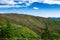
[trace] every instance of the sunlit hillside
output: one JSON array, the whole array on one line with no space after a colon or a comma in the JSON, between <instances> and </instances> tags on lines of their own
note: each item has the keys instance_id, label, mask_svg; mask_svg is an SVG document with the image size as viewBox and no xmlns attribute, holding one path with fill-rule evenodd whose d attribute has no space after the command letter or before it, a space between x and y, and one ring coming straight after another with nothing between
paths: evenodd
<instances>
[{"instance_id":1,"label":"sunlit hillside","mask_svg":"<svg viewBox=\"0 0 60 40\"><path fill-rule=\"evenodd\" d=\"M11 13L11 14L0 14L0 29L1 31L0 31L0 39L3 40L3 38L8 38L9 40L12 40L13 39L14 40L15 38L19 38L17 40L25 40L25 38L28 38L29 40L34 40L35 39L35 40L38 40L41 39L41 40L44 39L44 40L60 40L60 21L52 20L52 19L44 18L44 17L32 16L32 15L24 15L24 14L13 14ZM11 39L10 39L11 38ZM20 39L19 39L20 38Z\"/></svg>"}]
</instances>

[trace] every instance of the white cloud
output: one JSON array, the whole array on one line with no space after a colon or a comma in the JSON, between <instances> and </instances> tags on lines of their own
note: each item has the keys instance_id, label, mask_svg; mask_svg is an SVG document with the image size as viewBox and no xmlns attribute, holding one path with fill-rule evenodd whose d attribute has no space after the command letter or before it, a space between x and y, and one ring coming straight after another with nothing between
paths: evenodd
<instances>
[{"instance_id":1,"label":"white cloud","mask_svg":"<svg viewBox=\"0 0 60 40\"><path fill-rule=\"evenodd\" d=\"M60 4L60 0L27 0L30 2L28 3L30 6L31 3L36 2L42 3L53 4Z\"/></svg>"},{"instance_id":2,"label":"white cloud","mask_svg":"<svg viewBox=\"0 0 60 40\"><path fill-rule=\"evenodd\" d=\"M22 4L24 2L19 2L17 3Z\"/></svg>"},{"instance_id":3,"label":"white cloud","mask_svg":"<svg viewBox=\"0 0 60 40\"><path fill-rule=\"evenodd\" d=\"M16 6L12 5L13 6L7 5L3 6L0 6L0 8L5 8L16 7L16 8L21 7L27 7L25 6L18 6L20 5Z\"/></svg>"},{"instance_id":4,"label":"white cloud","mask_svg":"<svg viewBox=\"0 0 60 40\"><path fill-rule=\"evenodd\" d=\"M33 8L33 9L38 10L40 8L34 7Z\"/></svg>"},{"instance_id":5,"label":"white cloud","mask_svg":"<svg viewBox=\"0 0 60 40\"><path fill-rule=\"evenodd\" d=\"M8 4L6 5L2 5L4 6L0 5L0 8L4 7L2 8L13 7L24 7L26 6L16 5L14 4L22 4L24 2L17 2L19 3L15 2L13 1L15 0L0 0L0 3L3 4Z\"/></svg>"},{"instance_id":6,"label":"white cloud","mask_svg":"<svg viewBox=\"0 0 60 40\"><path fill-rule=\"evenodd\" d=\"M53 4L60 4L60 0L29 0L30 3L37 2L41 3L42 1L42 3Z\"/></svg>"},{"instance_id":7,"label":"white cloud","mask_svg":"<svg viewBox=\"0 0 60 40\"><path fill-rule=\"evenodd\" d=\"M58 0L19 0L17 4L17 2L14 2L14 0L0 0L0 3L5 4L11 5L10 6L11 7L15 7L12 5L19 4L25 3L26 5L26 7L30 5L34 2L44 3L51 4L60 4L60 1ZM6 7L6 6L0 6L1 7ZM39 9L37 8L33 7L36 9ZM9 7L8 5L7 8L8 7ZM27 1L29 2L26 2ZM18 7L19 7L19 6L18 5ZM20 5L20 7L21 7L21 6ZM24 5L24 7L25 7L25 6Z\"/></svg>"},{"instance_id":8,"label":"white cloud","mask_svg":"<svg viewBox=\"0 0 60 40\"><path fill-rule=\"evenodd\" d=\"M60 0L21 0L23 2L21 2L20 1L20 0L19 0L19 2L19 3L23 3L24 2L25 4L26 2L24 1L28 1L29 3L27 4L30 4L34 2L41 2L51 4L60 4ZM11 4L18 4L15 2L13 1L15 0L0 0L0 3Z\"/></svg>"},{"instance_id":9,"label":"white cloud","mask_svg":"<svg viewBox=\"0 0 60 40\"><path fill-rule=\"evenodd\" d=\"M60 4L60 1L58 0L44 0L43 3L54 4Z\"/></svg>"},{"instance_id":10,"label":"white cloud","mask_svg":"<svg viewBox=\"0 0 60 40\"><path fill-rule=\"evenodd\" d=\"M13 1L15 0L0 0L0 3L5 4L15 4L17 3Z\"/></svg>"}]
</instances>

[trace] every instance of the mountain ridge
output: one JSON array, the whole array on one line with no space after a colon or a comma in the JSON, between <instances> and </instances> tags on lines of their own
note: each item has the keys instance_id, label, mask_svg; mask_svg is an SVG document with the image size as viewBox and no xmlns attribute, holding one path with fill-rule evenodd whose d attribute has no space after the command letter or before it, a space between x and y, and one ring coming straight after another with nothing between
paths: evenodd
<instances>
[{"instance_id":1,"label":"mountain ridge","mask_svg":"<svg viewBox=\"0 0 60 40\"><path fill-rule=\"evenodd\" d=\"M40 38L41 34L44 33L44 30L45 30L46 26L47 26L49 31L51 31L53 33L57 32L57 34L56 34L58 36L60 32L60 21L52 20L53 19L43 18L43 17L36 17L36 16L24 15L24 14L0 14L0 27L2 23L2 25L5 26L7 22L6 21L8 19L10 23L10 25L15 31L12 32L15 32L14 35L21 38L25 38L28 37L28 38ZM46 24L47 24L47 25ZM13 33L12 34L13 34ZM54 34L55 35L55 34ZM57 34L58 34L58 35Z\"/></svg>"},{"instance_id":2,"label":"mountain ridge","mask_svg":"<svg viewBox=\"0 0 60 40\"><path fill-rule=\"evenodd\" d=\"M60 19L60 17L49 17L47 18L59 21Z\"/></svg>"}]
</instances>

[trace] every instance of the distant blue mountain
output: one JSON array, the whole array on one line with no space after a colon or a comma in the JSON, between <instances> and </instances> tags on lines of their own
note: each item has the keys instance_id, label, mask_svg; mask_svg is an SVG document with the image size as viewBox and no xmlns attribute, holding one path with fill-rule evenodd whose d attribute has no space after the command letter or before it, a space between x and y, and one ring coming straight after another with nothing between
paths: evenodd
<instances>
[{"instance_id":1,"label":"distant blue mountain","mask_svg":"<svg viewBox=\"0 0 60 40\"><path fill-rule=\"evenodd\" d=\"M47 17L50 19L56 20L60 20L60 17L57 18L53 17Z\"/></svg>"},{"instance_id":2,"label":"distant blue mountain","mask_svg":"<svg viewBox=\"0 0 60 40\"><path fill-rule=\"evenodd\" d=\"M36 2L32 3L29 7L30 8L36 7L41 8L60 8L60 5L56 4L51 4L41 3Z\"/></svg>"}]
</instances>

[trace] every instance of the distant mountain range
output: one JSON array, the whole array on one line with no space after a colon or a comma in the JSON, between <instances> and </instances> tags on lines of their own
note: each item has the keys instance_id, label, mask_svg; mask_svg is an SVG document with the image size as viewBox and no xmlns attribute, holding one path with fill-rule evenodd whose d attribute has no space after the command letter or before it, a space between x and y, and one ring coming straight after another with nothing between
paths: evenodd
<instances>
[{"instance_id":1,"label":"distant mountain range","mask_svg":"<svg viewBox=\"0 0 60 40\"><path fill-rule=\"evenodd\" d=\"M50 19L56 20L60 20L60 17L55 18L57 17L47 17Z\"/></svg>"}]
</instances>

